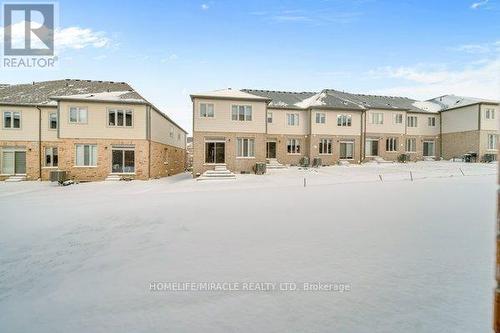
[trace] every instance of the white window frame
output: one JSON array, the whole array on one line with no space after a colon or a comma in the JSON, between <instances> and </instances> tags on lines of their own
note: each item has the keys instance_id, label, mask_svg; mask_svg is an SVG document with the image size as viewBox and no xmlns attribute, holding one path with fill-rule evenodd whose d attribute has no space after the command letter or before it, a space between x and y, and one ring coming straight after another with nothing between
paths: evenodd
<instances>
[{"instance_id":1,"label":"white window frame","mask_svg":"<svg viewBox=\"0 0 500 333\"><path fill-rule=\"evenodd\" d=\"M355 148L354 141L342 140L339 143L339 159L342 160L354 160L355 152ZM352 154L352 156L350 157L341 157L340 155L342 150L340 148L342 144L351 145L352 149L351 148ZM346 150L347 152L347 149Z\"/></svg>"},{"instance_id":2,"label":"white window frame","mask_svg":"<svg viewBox=\"0 0 500 333\"><path fill-rule=\"evenodd\" d=\"M491 120L495 119L495 109L489 108L488 107L485 111L485 119Z\"/></svg>"},{"instance_id":3,"label":"white window frame","mask_svg":"<svg viewBox=\"0 0 500 333\"><path fill-rule=\"evenodd\" d=\"M407 127L417 128L418 126L418 117L416 116L407 116Z\"/></svg>"},{"instance_id":4,"label":"white window frame","mask_svg":"<svg viewBox=\"0 0 500 333\"><path fill-rule=\"evenodd\" d=\"M417 149L417 139L415 138L407 138L405 144L405 152L408 153L416 153Z\"/></svg>"},{"instance_id":5,"label":"white window frame","mask_svg":"<svg viewBox=\"0 0 500 333\"><path fill-rule=\"evenodd\" d=\"M91 168L93 167L97 167L98 155L98 148L97 144L76 144L75 147L75 155L74 166L77 167L87 167ZM79 165L78 156L78 151L80 147L84 150L83 155L83 163ZM85 147L88 146L88 153L89 151L88 162L89 162L86 166L85 161Z\"/></svg>"},{"instance_id":6,"label":"white window frame","mask_svg":"<svg viewBox=\"0 0 500 333\"><path fill-rule=\"evenodd\" d=\"M326 138L322 138L321 140L320 138L318 150L319 155L331 155L333 154L332 139Z\"/></svg>"},{"instance_id":7,"label":"white window frame","mask_svg":"<svg viewBox=\"0 0 500 333\"><path fill-rule=\"evenodd\" d=\"M199 116L202 118L215 118L215 108L213 103L200 103L199 106Z\"/></svg>"},{"instance_id":8,"label":"white window frame","mask_svg":"<svg viewBox=\"0 0 500 333\"><path fill-rule=\"evenodd\" d=\"M340 127L351 127L352 125L352 116L349 114L339 114L341 115L337 115L337 126Z\"/></svg>"},{"instance_id":9,"label":"white window frame","mask_svg":"<svg viewBox=\"0 0 500 333\"><path fill-rule=\"evenodd\" d=\"M48 129L51 130L57 130L58 126L58 124L57 113L53 112L52 112L48 114ZM55 119L55 128L52 128L52 119L53 115Z\"/></svg>"},{"instance_id":10,"label":"white window frame","mask_svg":"<svg viewBox=\"0 0 500 333\"><path fill-rule=\"evenodd\" d=\"M487 139L487 149L490 150L497 150L497 144L498 136L495 134L488 134Z\"/></svg>"},{"instance_id":11,"label":"white window frame","mask_svg":"<svg viewBox=\"0 0 500 333\"><path fill-rule=\"evenodd\" d=\"M54 156L59 156L58 153L58 147L45 147L44 152L44 167L47 168L57 168L58 166L58 162L55 166L54 163ZM47 156L50 156L50 163L47 163ZM54 154L54 149L56 152L56 154Z\"/></svg>"},{"instance_id":12,"label":"white window frame","mask_svg":"<svg viewBox=\"0 0 500 333\"><path fill-rule=\"evenodd\" d=\"M231 105L231 120L234 121L252 121L253 119L253 110L252 105L234 104L235 105Z\"/></svg>"},{"instance_id":13,"label":"white window frame","mask_svg":"<svg viewBox=\"0 0 500 333\"><path fill-rule=\"evenodd\" d=\"M384 124L384 113L378 112L374 112L370 114L370 122L371 124L380 125Z\"/></svg>"},{"instance_id":14,"label":"white window frame","mask_svg":"<svg viewBox=\"0 0 500 333\"><path fill-rule=\"evenodd\" d=\"M255 139L253 138L237 138L236 142L237 146L236 148L237 154L237 158L243 159L246 158L255 158Z\"/></svg>"},{"instance_id":15,"label":"white window frame","mask_svg":"<svg viewBox=\"0 0 500 333\"><path fill-rule=\"evenodd\" d=\"M299 139L293 138L287 140L287 147L286 147L288 156L289 155L300 155L301 153L301 140ZM289 151L289 147L291 148Z\"/></svg>"},{"instance_id":16,"label":"white window frame","mask_svg":"<svg viewBox=\"0 0 500 333\"><path fill-rule=\"evenodd\" d=\"M404 115L401 113L397 113L395 114L394 115L394 119L393 117L394 124L403 124Z\"/></svg>"},{"instance_id":17,"label":"white window frame","mask_svg":"<svg viewBox=\"0 0 500 333\"><path fill-rule=\"evenodd\" d=\"M106 111L108 111L107 116L107 127L129 128L133 128L134 126L134 114L133 110L127 109L114 109L110 108ZM123 123L122 125L118 125L118 114L122 112L123 118ZM114 125L110 124L110 115L114 113ZM131 115L131 125L127 125L127 115Z\"/></svg>"},{"instance_id":18,"label":"white window frame","mask_svg":"<svg viewBox=\"0 0 500 333\"><path fill-rule=\"evenodd\" d=\"M18 130L22 129L22 112L20 111L10 111L6 110L8 111L3 111L2 116L3 125L3 129L14 130ZM8 128L6 125L6 120L5 122L6 116L6 114L10 114L10 118L11 120L10 125ZM16 116L16 114L19 118L19 127L14 127L14 120Z\"/></svg>"},{"instance_id":19,"label":"white window frame","mask_svg":"<svg viewBox=\"0 0 500 333\"><path fill-rule=\"evenodd\" d=\"M69 106L68 118L68 122L71 124L88 124L88 109L85 107L81 107L71 106L70 108ZM71 116L72 110L76 111L77 112L75 121L72 121L72 117ZM82 121L82 113L85 113L85 121ZM107 121L109 120L108 118Z\"/></svg>"},{"instance_id":20,"label":"white window frame","mask_svg":"<svg viewBox=\"0 0 500 333\"><path fill-rule=\"evenodd\" d=\"M316 124L325 124L326 122L326 113L322 112L316 112Z\"/></svg>"},{"instance_id":21,"label":"white window frame","mask_svg":"<svg viewBox=\"0 0 500 333\"><path fill-rule=\"evenodd\" d=\"M300 113L287 113L286 116L287 126L299 126Z\"/></svg>"},{"instance_id":22,"label":"white window frame","mask_svg":"<svg viewBox=\"0 0 500 333\"><path fill-rule=\"evenodd\" d=\"M432 116L434 117L428 117L428 126L431 127L435 127L436 125L436 117Z\"/></svg>"},{"instance_id":23,"label":"white window frame","mask_svg":"<svg viewBox=\"0 0 500 333\"><path fill-rule=\"evenodd\" d=\"M398 150L398 139L395 137L390 137L386 139L386 152L397 152Z\"/></svg>"},{"instance_id":24,"label":"white window frame","mask_svg":"<svg viewBox=\"0 0 500 333\"><path fill-rule=\"evenodd\" d=\"M267 112L267 123L273 123L273 112Z\"/></svg>"}]
</instances>

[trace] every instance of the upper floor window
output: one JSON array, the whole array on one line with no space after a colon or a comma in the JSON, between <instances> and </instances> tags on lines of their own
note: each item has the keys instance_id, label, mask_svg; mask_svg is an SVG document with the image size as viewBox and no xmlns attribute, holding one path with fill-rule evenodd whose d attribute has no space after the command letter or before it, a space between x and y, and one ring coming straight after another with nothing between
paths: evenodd
<instances>
[{"instance_id":1,"label":"upper floor window","mask_svg":"<svg viewBox=\"0 0 500 333\"><path fill-rule=\"evenodd\" d=\"M370 120L371 124L383 124L383 119L384 114L382 113L371 113L371 118Z\"/></svg>"},{"instance_id":2,"label":"upper floor window","mask_svg":"<svg viewBox=\"0 0 500 333\"><path fill-rule=\"evenodd\" d=\"M299 124L299 113L288 113L287 116L287 122L288 126L298 126Z\"/></svg>"},{"instance_id":3,"label":"upper floor window","mask_svg":"<svg viewBox=\"0 0 500 333\"><path fill-rule=\"evenodd\" d=\"M272 123L273 121L273 113L271 112L267 112L267 123Z\"/></svg>"},{"instance_id":4,"label":"upper floor window","mask_svg":"<svg viewBox=\"0 0 500 333\"><path fill-rule=\"evenodd\" d=\"M20 129L21 127L21 114L22 113L18 112L5 111L3 114L3 127L6 129Z\"/></svg>"},{"instance_id":5,"label":"upper floor window","mask_svg":"<svg viewBox=\"0 0 500 333\"><path fill-rule=\"evenodd\" d=\"M435 125L436 127L436 117L428 117L428 126L434 127Z\"/></svg>"},{"instance_id":6,"label":"upper floor window","mask_svg":"<svg viewBox=\"0 0 500 333\"><path fill-rule=\"evenodd\" d=\"M394 152L397 151L397 138L391 137L392 138L387 138L386 143L386 151L390 152Z\"/></svg>"},{"instance_id":7,"label":"upper floor window","mask_svg":"<svg viewBox=\"0 0 500 333\"><path fill-rule=\"evenodd\" d=\"M174 136L174 127L172 126L170 126L170 130L169 134L170 138L173 138Z\"/></svg>"},{"instance_id":8,"label":"upper floor window","mask_svg":"<svg viewBox=\"0 0 500 333\"><path fill-rule=\"evenodd\" d=\"M343 114L337 116L337 126L351 126L352 124L352 119L351 115L347 115Z\"/></svg>"},{"instance_id":9,"label":"upper floor window","mask_svg":"<svg viewBox=\"0 0 500 333\"><path fill-rule=\"evenodd\" d=\"M131 110L119 110L111 109L113 110L108 110L108 125L114 127L132 127L133 125L133 114Z\"/></svg>"},{"instance_id":10,"label":"upper floor window","mask_svg":"<svg viewBox=\"0 0 500 333\"><path fill-rule=\"evenodd\" d=\"M418 126L417 121L417 117L415 116L409 116L408 115L407 120L408 127L416 127Z\"/></svg>"},{"instance_id":11,"label":"upper floor window","mask_svg":"<svg viewBox=\"0 0 500 333\"><path fill-rule=\"evenodd\" d=\"M87 110L86 108L76 107L70 107L69 112L69 122L72 123L87 123Z\"/></svg>"},{"instance_id":12,"label":"upper floor window","mask_svg":"<svg viewBox=\"0 0 500 333\"><path fill-rule=\"evenodd\" d=\"M495 119L495 109L486 109L485 112L485 118L488 119Z\"/></svg>"},{"instance_id":13,"label":"upper floor window","mask_svg":"<svg viewBox=\"0 0 500 333\"><path fill-rule=\"evenodd\" d=\"M397 124L402 124L403 122L403 114L399 113L395 114L394 115L394 123Z\"/></svg>"},{"instance_id":14,"label":"upper floor window","mask_svg":"<svg viewBox=\"0 0 500 333\"><path fill-rule=\"evenodd\" d=\"M57 113L50 113L49 116L49 129L57 129Z\"/></svg>"},{"instance_id":15,"label":"upper floor window","mask_svg":"<svg viewBox=\"0 0 500 333\"><path fill-rule=\"evenodd\" d=\"M232 120L239 121L252 121L252 106L248 105L233 105L232 108Z\"/></svg>"},{"instance_id":16,"label":"upper floor window","mask_svg":"<svg viewBox=\"0 0 500 333\"><path fill-rule=\"evenodd\" d=\"M316 123L319 124L325 124L326 122L326 114L324 113L316 113Z\"/></svg>"},{"instance_id":17,"label":"upper floor window","mask_svg":"<svg viewBox=\"0 0 500 333\"><path fill-rule=\"evenodd\" d=\"M214 116L214 104L204 103L200 103L200 117L211 118L215 117Z\"/></svg>"},{"instance_id":18,"label":"upper floor window","mask_svg":"<svg viewBox=\"0 0 500 333\"><path fill-rule=\"evenodd\" d=\"M178 141L182 140L181 139L181 135L182 134L178 133L177 138Z\"/></svg>"}]
</instances>

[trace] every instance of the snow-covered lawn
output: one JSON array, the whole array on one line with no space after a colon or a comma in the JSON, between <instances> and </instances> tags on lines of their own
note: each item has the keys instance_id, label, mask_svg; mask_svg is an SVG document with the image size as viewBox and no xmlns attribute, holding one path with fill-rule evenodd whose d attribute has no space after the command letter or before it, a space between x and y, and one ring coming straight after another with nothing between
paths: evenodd
<instances>
[{"instance_id":1,"label":"snow-covered lawn","mask_svg":"<svg viewBox=\"0 0 500 333\"><path fill-rule=\"evenodd\" d=\"M423 162L419 163L329 167L305 170L294 168L272 171L265 176L240 175L233 181L196 181L185 175L144 182L91 183L62 187L40 182L0 183L0 332L361 332L490 332L492 296L494 283L496 168L495 164L469 164L445 162ZM352 286L349 292L274 291L151 292L151 281L278 282L341 282Z\"/></svg>"}]
</instances>

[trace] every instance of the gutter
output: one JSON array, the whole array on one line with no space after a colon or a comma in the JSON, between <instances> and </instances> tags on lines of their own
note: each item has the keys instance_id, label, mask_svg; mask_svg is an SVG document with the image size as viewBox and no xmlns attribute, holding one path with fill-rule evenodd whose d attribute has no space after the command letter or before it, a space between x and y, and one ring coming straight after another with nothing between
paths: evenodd
<instances>
[{"instance_id":1,"label":"gutter","mask_svg":"<svg viewBox=\"0 0 500 333\"><path fill-rule=\"evenodd\" d=\"M39 178L41 181L42 177L42 162L41 158L42 154L41 149L42 151L42 146L41 142L42 138L41 121L42 117L41 114L42 112L40 107L38 106L34 106L38 109L39 113L38 139L38 150L39 154L38 158L39 170Z\"/></svg>"}]
</instances>

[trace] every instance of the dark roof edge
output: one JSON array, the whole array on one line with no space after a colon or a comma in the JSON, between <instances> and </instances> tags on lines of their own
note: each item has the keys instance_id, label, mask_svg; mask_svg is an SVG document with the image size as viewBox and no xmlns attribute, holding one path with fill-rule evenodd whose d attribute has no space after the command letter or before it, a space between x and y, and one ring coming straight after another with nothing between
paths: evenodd
<instances>
[{"instance_id":1,"label":"dark roof edge","mask_svg":"<svg viewBox=\"0 0 500 333\"><path fill-rule=\"evenodd\" d=\"M196 98L214 99L217 100L227 100L248 101L252 101L269 103L273 100L269 98L264 98L259 96L255 96L255 98L249 97L250 98L235 97L215 96L201 95L191 94L190 97L192 101Z\"/></svg>"}]
</instances>

